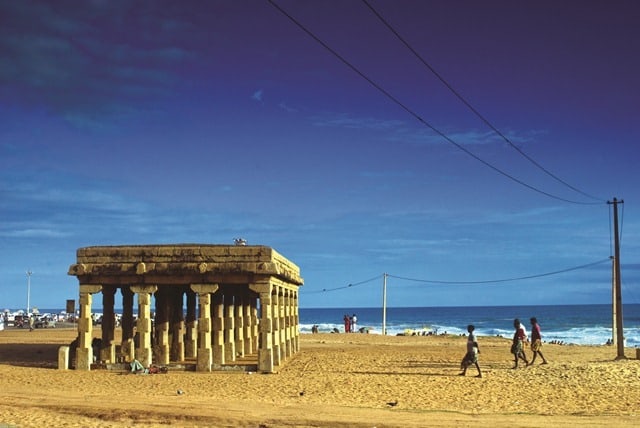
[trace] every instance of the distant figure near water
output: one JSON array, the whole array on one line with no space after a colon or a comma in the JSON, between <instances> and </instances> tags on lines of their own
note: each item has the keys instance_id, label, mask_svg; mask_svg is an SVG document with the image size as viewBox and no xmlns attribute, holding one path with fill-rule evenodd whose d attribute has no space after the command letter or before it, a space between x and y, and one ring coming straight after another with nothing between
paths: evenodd
<instances>
[{"instance_id":1,"label":"distant figure near water","mask_svg":"<svg viewBox=\"0 0 640 428\"><path fill-rule=\"evenodd\" d=\"M343 318L344 324L344 329L345 333L349 333L351 330L350 326L351 324L350 318L346 313Z\"/></svg>"},{"instance_id":2,"label":"distant figure near water","mask_svg":"<svg viewBox=\"0 0 640 428\"><path fill-rule=\"evenodd\" d=\"M538 354L542 359L542 364L547 364L547 361L543 355L540 350L542 346L541 330L536 318L536 317L530 318L531 328L531 349L533 352L533 356L531 362L527 365L533 365Z\"/></svg>"}]
</instances>

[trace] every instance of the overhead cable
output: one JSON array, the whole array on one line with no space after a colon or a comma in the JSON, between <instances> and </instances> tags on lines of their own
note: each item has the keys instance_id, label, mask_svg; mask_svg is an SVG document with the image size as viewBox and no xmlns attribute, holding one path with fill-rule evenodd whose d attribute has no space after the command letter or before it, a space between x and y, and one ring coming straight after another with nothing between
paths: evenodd
<instances>
[{"instance_id":1,"label":"overhead cable","mask_svg":"<svg viewBox=\"0 0 640 428\"><path fill-rule=\"evenodd\" d=\"M366 280L354 283L350 283L344 286L337 287L328 289L324 289L316 291L310 291L304 294L313 294L333 291L345 289L349 288L354 287L368 283L378 279L382 276L378 275L374 277Z\"/></svg>"},{"instance_id":2,"label":"overhead cable","mask_svg":"<svg viewBox=\"0 0 640 428\"><path fill-rule=\"evenodd\" d=\"M512 142L511 140L498 129L464 98L459 92L454 89L452 85L425 60L398 32L367 0L361 0L383 24L404 44L406 48L410 50L423 65L428 68L433 75L437 78L472 112L492 130L514 149L530 162L548 175L572 190L591 199L604 202L604 199L593 196L573 186L560 178L545 168Z\"/></svg>"},{"instance_id":3,"label":"overhead cable","mask_svg":"<svg viewBox=\"0 0 640 428\"><path fill-rule=\"evenodd\" d=\"M574 267L551 272L526 276L512 278L488 280L476 281L445 281L421 279L402 277L389 274L388 277L402 280L434 284L453 285L466 285L500 283L519 281L555 275L577 270L583 269L607 262L610 262L610 258Z\"/></svg>"},{"instance_id":4,"label":"overhead cable","mask_svg":"<svg viewBox=\"0 0 640 428\"><path fill-rule=\"evenodd\" d=\"M431 124L366 75L323 41L272 0L267 0L271 5L322 46L353 71L393 102L407 112L421 123L429 128L434 132L459 149L491 169L511 180L533 191L551 198L565 202L581 205L598 205L601 203L591 202L583 202L571 200L549 193L531 185L511 175L481 158L460 144Z\"/></svg>"},{"instance_id":5,"label":"overhead cable","mask_svg":"<svg viewBox=\"0 0 640 428\"><path fill-rule=\"evenodd\" d=\"M518 277L488 280L474 281L449 281L409 278L390 274L386 274L388 278L394 278L399 280L424 283L440 285L470 285L495 284L519 281L532 279L556 275L591 267L611 261L611 259L607 258L587 264L545 273L531 275ZM382 277L382 274L375 277L355 283L349 283L348 285L331 288L325 288L321 290L311 291L301 290L306 294L315 294L329 292L346 289L375 281Z\"/></svg>"}]
</instances>

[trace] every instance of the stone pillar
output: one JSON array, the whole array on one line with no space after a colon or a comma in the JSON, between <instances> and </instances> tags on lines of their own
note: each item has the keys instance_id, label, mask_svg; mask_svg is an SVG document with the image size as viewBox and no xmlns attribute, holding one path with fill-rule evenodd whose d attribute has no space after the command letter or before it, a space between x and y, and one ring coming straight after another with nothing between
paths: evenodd
<instances>
[{"instance_id":1,"label":"stone pillar","mask_svg":"<svg viewBox=\"0 0 640 428\"><path fill-rule=\"evenodd\" d=\"M171 293L170 304L170 354L170 360L180 362L184 361L185 355L185 343L184 345L185 327L183 305L183 292L182 288L177 288Z\"/></svg>"},{"instance_id":2,"label":"stone pillar","mask_svg":"<svg viewBox=\"0 0 640 428\"><path fill-rule=\"evenodd\" d=\"M279 353L281 362L284 362L286 359L286 329L287 327L285 317L285 295L286 291L283 286L278 286L278 301L279 303L277 316L279 320L279 333L278 337L280 345Z\"/></svg>"},{"instance_id":3,"label":"stone pillar","mask_svg":"<svg viewBox=\"0 0 640 428\"><path fill-rule=\"evenodd\" d=\"M133 298L134 294L129 287L124 286L121 288L123 312L121 322L122 338L120 355L125 362L132 362L135 358L134 334L133 313Z\"/></svg>"},{"instance_id":4,"label":"stone pillar","mask_svg":"<svg viewBox=\"0 0 640 428\"><path fill-rule=\"evenodd\" d=\"M244 347L243 351L244 355L249 355L253 353L255 348L254 347L253 330L253 324L255 321L253 318L252 303L255 299L252 297L245 297L243 301L244 320L243 335L244 339L243 343Z\"/></svg>"},{"instance_id":5,"label":"stone pillar","mask_svg":"<svg viewBox=\"0 0 640 428\"><path fill-rule=\"evenodd\" d=\"M283 286L279 286L279 317L280 321L279 326L280 333L279 337L280 341L280 351L281 361L285 361L287 356L286 347L286 341L288 325L285 315L286 311L286 306L287 302L286 297L287 289Z\"/></svg>"},{"instance_id":6,"label":"stone pillar","mask_svg":"<svg viewBox=\"0 0 640 428\"><path fill-rule=\"evenodd\" d=\"M155 317L154 340L155 338L154 348L156 351L157 363L161 365L167 365L169 362L169 310L169 297L167 288L166 286L159 289L156 294L156 301L155 308L156 312Z\"/></svg>"},{"instance_id":7,"label":"stone pillar","mask_svg":"<svg viewBox=\"0 0 640 428\"><path fill-rule=\"evenodd\" d=\"M78 346L76 350L76 369L81 370L90 370L93 359L92 338L93 330L91 305L92 307L92 294L102 291L102 285L88 285L82 284L79 286L80 292L79 300L80 308L80 317L78 321Z\"/></svg>"},{"instance_id":8,"label":"stone pillar","mask_svg":"<svg viewBox=\"0 0 640 428\"><path fill-rule=\"evenodd\" d=\"M198 295L199 307L198 334L197 362L196 371L212 371L212 355L211 332L212 327L211 322L211 293L215 293L218 288L218 284L192 284L191 289Z\"/></svg>"},{"instance_id":9,"label":"stone pillar","mask_svg":"<svg viewBox=\"0 0 640 428\"><path fill-rule=\"evenodd\" d=\"M282 362L281 343L281 324L280 309L282 306L280 299L280 287L274 284L272 295L272 307L273 311L272 315L273 349L273 362L275 366L279 366Z\"/></svg>"},{"instance_id":10,"label":"stone pillar","mask_svg":"<svg viewBox=\"0 0 640 428\"><path fill-rule=\"evenodd\" d=\"M61 346L58 351L58 370L68 370L69 366L69 346Z\"/></svg>"},{"instance_id":11,"label":"stone pillar","mask_svg":"<svg viewBox=\"0 0 640 428\"><path fill-rule=\"evenodd\" d=\"M250 311L251 311L251 328L250 326L251 334L251 338L253 353L257 353L259 349L260 333L259 329L260 325L259 323L258 304L258 297L252 299Z\"/></svg>"},{"instance_id":12,"label":"stone pillar","mask_svg":"<svg viewBox=\"0 0 640 428\"><path fill-rule=\"evenodd\" d=\"M237 355L241 357L245 357L244 340L244 298L239 295L235 295L234 316L234 325L235 347Z\"/></svg>"},{"instance_id":13,"label":"stone pillar","mask_svg":"<svg viewBox=\"0 0 640 428\"><path fill-rule=\"evenodd\" d=\"M230 295L225 295L224 300L224 322L223 326L224 332L224 344L225 362L231 362L236 360L235 347L235 326L234 322L235 304L234 297Z\"/></svg>"},{"instance_id":14,"label":"stone pillar","mask_svg":"<svg viewBox=\"0 0 640 428\"><path fill-rule=\"evenodd\" d=\"M185 345L185 358L196 358L197 342L197 332L196 309L196 293L189 288L186 293L186 302L187 306L186 319L186 333L184 347Z\"/></svg>"},{"instance_id":15,"label":"stone pillar","mask_svg":"<svg viewBox=\"0 0 640 428\"><path fill-rule=\"evenodd\" d=\"M103 304L102 335L102 344L100 352L100 360L109 363L114 363L116 358L115 353L115 345L114 341L115 333L115 312L114 308L116 287L112 286L103 286L102 292Z\"/></svg>"},{"instance_id":16,"label":"stone pillar","mask_svg":"<svg viewBox=\"0 0 640 428\"><path fill-rule=\"evenodd\" d=\"M288 289L285 289L284 296L284 309L285 331L284 346L285 344L285 357L288 358L293 355L292 342L292 329L293 329L291 305L292 299L291 297L292 291Z\"/></svg>"},{"instance_id":17,"label":"stone pillar","mask_svg":"<svg viewBox=\"0 0 640 428\"><path fill-rule=\"evenodd\" d=\"M150 309L151 301L151 295L157 291L158 287L154 285L138 285L131 286L131 290L138 295L138 318L136 327L139 338L139 342L136 351L136 358L145 368L153 363L153 353L151 337L152 333L151 313Z\"/></svg>"},{"instance_id":18,"label":"stone pillar","mask_svg":"<svg viewBox=\"0 0 640 428\"><path fill-rule=\"evenodd\" d=\"M260 312L259 335L258 362L258 371L271 374L274 370L273 332L273 321L272 286L271 282L262 282L248 285L250 289L258 293L260 298Z\"/></svg>"},{"instance_id":19,"label":"stone pillar","mask_svg":"<svg viewBox=\"0 0 640 428\"><path fill-rule=\"evenodd\" d=\"M299 338L300 333L299 328L299 299L298 288L293 293L293 308L292 306L293 314L293 349L294 353L298 353L300 349Z\"/></svg>"},{"instance_id":20,"label":"stone pillar","mask_svg":"<svg viewBox=\"0 0 640 428\"><path fill-rule=\"evenodd\" d=\"M222 366L225 362L224 324L224 296L221 291L212 296L212 329L211 333L212 339L213 364L217 367Z\"/></svg>"}]
</instances>

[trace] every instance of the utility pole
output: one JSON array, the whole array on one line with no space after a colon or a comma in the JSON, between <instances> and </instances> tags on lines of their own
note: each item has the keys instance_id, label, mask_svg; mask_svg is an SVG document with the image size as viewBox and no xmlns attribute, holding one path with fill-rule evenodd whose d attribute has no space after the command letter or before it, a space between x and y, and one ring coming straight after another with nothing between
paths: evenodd
<instances>
[{"instance_id":1,"label":"utility pole","mask_svg":"<svg viewBox=\"0 0 640 428\"><path fill-rule=\"evenodd\" d=\"M611 343L616 346L618 341L617 338L617 326L616 321L617 317L616 290L616 265L614 256L610 256L612 263L612 272L611 276L612 280L612 301L611 299L612 305L612 332Z\"/></svg>"},{"instance_id":2,"label":"utility pole","mask_svg":"<svg viewBox=\"0 0 640 428\"><path fill-rule=\"evenodd\" d=\"M28 287L27 294L27 315L29 315L30 309L30 281L31 275L34 273L30 270L27 270L26 274L27 276L28 281L27 282Z\"/></svg>"},{"instance_id":3,"label":"utility pole","mask_svg":"<svg viewBox=\"0 0 640 428\"><path fill-rule=\"evenodd\" d=\"M386 298L387 278L388 274L384 272L383 277L383 300L382 304L383 308L382 321L382 335L386 335Z\"/></svg>"},{"instance_id":4,"label":"utility pole","mask_svg":"<svg viewBox=\"0 0 640 428\"><path fill-rule=\"evenodd\" d=\"M616 359L625 359L624 348L623 316L622 309L621 283L620 268L620 246L619 237L618 214L618 205L625 202L622 200L618 201L614 196L613 201L607 201L607 203L613 205L614 229L614 266L613 270L614 276L614 301L615 323L616 335L617 355Z\"/></svg>"}]
</instances>

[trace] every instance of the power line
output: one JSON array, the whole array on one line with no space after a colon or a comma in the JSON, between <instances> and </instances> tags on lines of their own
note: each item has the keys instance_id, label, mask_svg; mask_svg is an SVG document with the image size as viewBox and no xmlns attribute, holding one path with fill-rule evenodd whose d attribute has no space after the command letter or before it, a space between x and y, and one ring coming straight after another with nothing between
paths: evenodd
<instances>
[{"instance_id":1,"label":"power line","mask_svg":"<svg viewBox=\"0 0 640 428\"><path fill-rule=\"evenodd\" d=\"M388 277L402 280L435 284L452 285L467 285L482 284L501 283L518 281L531 279L555 275L586 268L601 264L605 262L610 262L609 258L605 259L583 265L546 273L532 275L512 278L477 281L442 281L434 280L418 279L396 276L388 274Z\"/></svg>"},{"instance_id":2,"label":"power line","mask_svg":"<svg viewBox=\"0 0 640 428\"><path fill-rule=\"evenodd\" d=\"M448 281L411 278L387 274L387 278L393 278L406 281L443 285L474 285L512 282L556 275L587 268L608 262L610 262L610 258L582 265L555 271L519 277L477 281ZM337 291L365 284L379 279L382 275L377 275L375 277L355 283L349 283L348 285L332 288L306 292L305 294L314 294Z\"/></svg>"},{"instance_id":3,"label":"power line","mask_svg":"<svg viewBox=\"0 0 640 428\"><path fill-rule=\"evenodd\" d=\"M422 64L430 70L432 74L436 77L470 110L483 122L514 149L529 161L545 173L574 191L592 199L604 202L604 198L598 198L576 188L549 171L518 147L475 108L457 91L453 87L450 83L427 62L395 29L367 0L361 0L373 13L418 59Z\"/></svg>"},{"instance_id":4,"label":"power line","mask_svg":"<svg viewBox=\"0 0 640 428\"><path fill-rule=\"evenodd\" d=\"M344 64L388 98L424 125L453 145L486 166L507 178L533 191L554 199L569 203L581 205L598 205L601 203L573 201L547 192L526 183L484 160L452 139L433 125L428 122L375 82L314 34L272 0L267 0L272 6L332 54Z\"/></svg>"},{"instance_id":5,"label":"power line","mask_svg":"<svg viewBox=\"0 0 640 428\"><path fill-rule=\"evenodd\" d=\"M379 279L382 275L378 275L374 277L366 280L354 283L350 283L344 286L337 287L328 289L324 289L316 291L311 291L304 294L314 294L335 291L345 289L362 285L373 281Z\"/></svg>"}]
</instances>

